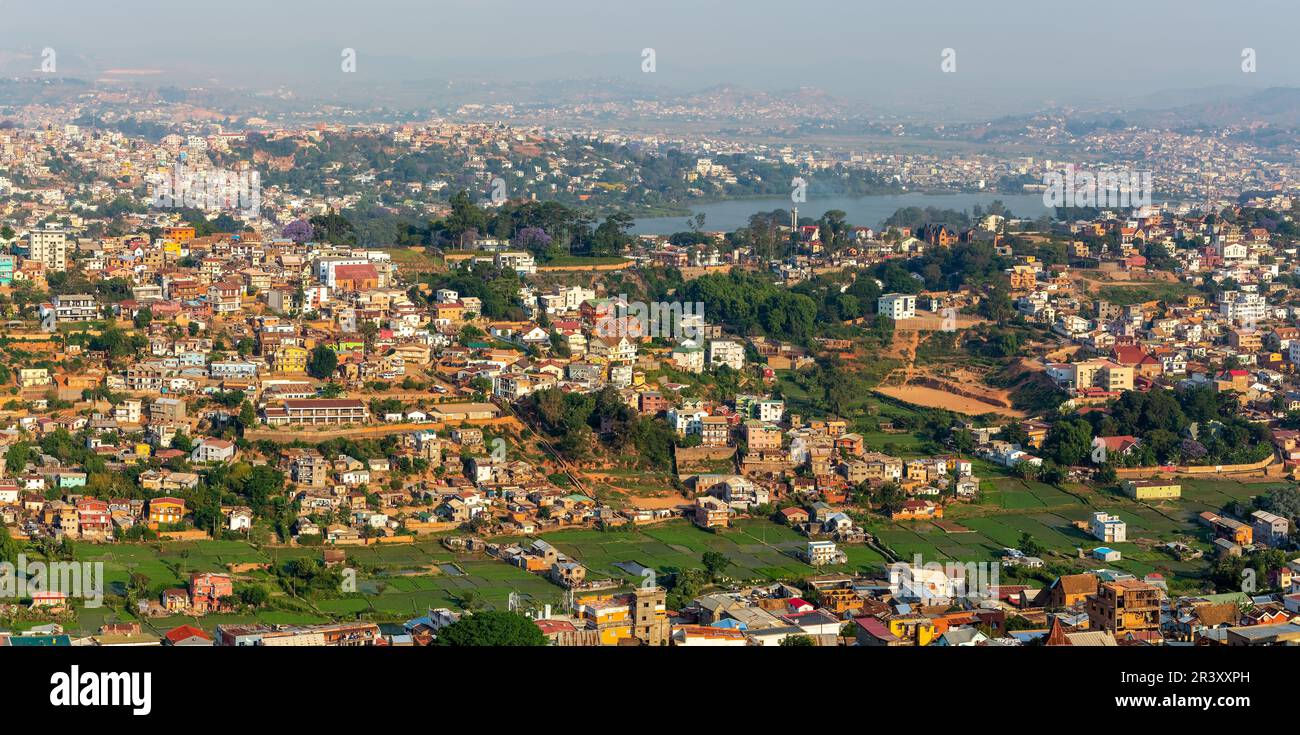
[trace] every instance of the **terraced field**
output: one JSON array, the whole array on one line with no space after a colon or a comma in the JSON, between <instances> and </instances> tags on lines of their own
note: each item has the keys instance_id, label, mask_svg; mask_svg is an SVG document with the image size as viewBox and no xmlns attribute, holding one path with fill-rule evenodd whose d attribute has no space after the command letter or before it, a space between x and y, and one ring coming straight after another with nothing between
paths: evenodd
<instances>
[{"instance_id":1,"label":"terraced field","mask_svg":"<svg viewBox=\"0 0 1300 735\"><path fill-rule=\"evenodd\" d=\"M362 616L376 620L403 621L423 614L431 607L458 607L469 591L488 608L505 608L510 592L518 592L525 601L559 604L563 591L543 578L492 559L457 555L435 542L346 548L349 568L357 570L357 593L317 599L292 599L278 590L269 572L257 570L236 575L237 585L259 582L273 591L280 609L269 609L246 615L172 616L144 621L157 633L185 622L210 630L219 623L311 623ZM320 558L320 547L257 547L241 541L206 541L202 542L104 545L76 544L73 550L78 561L104 562L107 595L123 596L130 574L145 574L151 594L156 597L164 588L185 587L192 572L225 571L231 563L268 563L278 565L296 557ZM105 622L135 619L124 610L107 607L80 610L76 627L82 632L93 632Z\"/></svg>"},{"instance_id":2,"label":"terraced field","mask_svg":"<svg viewBox=\"0 0 1300 735\"><path fill-rule=\"evenodd\" d=\"M1098 509L1117 514L1128 524L1129 543L1111 544L1124 559L1109 565L1135 574L1162 573L1174 584L1196 587L1210 560L1179 562L1154 545L1177 539L1209 552L1208 534L1195 522L1198 514L1278 488L1285 483L1210 479L1183 480L1184 497L1178 501L1137 502L1121 495L1078 485L1062 489L1001 474L986 465L976 471L984 478L980 504L950 506L946 520L965 531L947 532L934 523L874 521L869 528L885 546L906 561L919 554L924 561L994 561L1026 531L1046 550L1047 561L1084 569L1104 566L1099 562L1077 559L1077 549L1094 549L1100 543L1073 525ZM306 623L355 618L397 622L424 614L431 607L459 607L469 593L487 608L503 609L513 591L530 605L561 604L564 591L540 576L486 557L452 553L433 539L414 544L345 547L349 567L357 571L357 593L309 599L294 598L281 591L268 571L254 570L237 575L237 586L260 583L273 592L274 605L253 614L208 616L199 619L175 616L144 621L156 633L186 622L211 630L217 623ZM715 534L680 520L631 530L563 530L541 536L589 568L592 578L610 577L632 584L638 580L627 563L661 570L702 567L702 553L716 550L733 561L726 574L745 580L791 580L826 572L879 573L885 558L868 546L847 546L848 565L816 569L802 562L794 554L807 540L793 530L764 519L750 519ZM239 540L105 545L74 543L74 559L103 563L109 606L80 610L72 632L93 633L105 622L134 619L120 606L131 573L145 574L152 597L169 587L185 587L192 572L226 571L229 564L281 564L293 558L320 557L318 547L259 547Z\"/></svg>"},{"instance_id":3,"label":"terraced field","mask_svg":"<svg viewBox=\"0 0 1300 735\"><path fill-rule=\"evenodd\" d=\"M1022 533L1029 533L1046 551L1047 561L1069 564L1081 569L1109 566L1141 576L1155 571L1164 575L1176 586L1193 589L1208 570L1212 557L1208 534L1197 522L1199 512L1218 511L1233 501L1248 502L1254 496L1284 485L1278 482L1251 483L1234 480L1200 479L1182 481L1184 498L1173 501L1136 501L1117 493L1076 485L1060 489L1041 483L993 473L991 466L981 466L982 496L978 504L950 506L944 518L969 530L950 534L933 523L877 521L869 528L885 546L906 560L918 554L926 561L996 561L1004 547L1017 547ZM1087 521L1096 510L1116 514L1127 523L1128 542L1105 544L1121 552L1121 561L1105 565L1093 559L1077 559L1078 549L1087 551L1103 544L1073 525L1077 521ZM1156 546L1176 539L1208 553L1199 561L1179 561Z\"/></svg>"},{"instance_id":4,"label":"terraced field","mask_svg":"<svg viewBox=\"0 0 1300 735\"><path fill-rule=\"evenodd\" d=\"M629 531L570 530L546 534L544 538L565 553L582 562L594 575L627 578L628 574L616 565L625 562L634 562L642 566L663 570L701 567L701 554L710 550L726 554L733 564L726 573L735 578L762 580L794 579L831 570L836 571L876 569L884 559L870 548L850 547L850 564L840 567L814 568L795 558L794 552L805 547L808 540L791 529L760 519L739 521L733 528L717 533L705 531L685 522L671 522L652 527Z\"/></svg>"}]
</instances>

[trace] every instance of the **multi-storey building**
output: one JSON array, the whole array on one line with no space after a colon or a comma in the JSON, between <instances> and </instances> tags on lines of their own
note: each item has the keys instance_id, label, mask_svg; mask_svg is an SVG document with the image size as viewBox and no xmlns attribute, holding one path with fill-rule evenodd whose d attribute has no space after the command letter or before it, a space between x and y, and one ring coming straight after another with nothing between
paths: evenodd
<instances>
[{"instance_id":1,"label":"multi-storey building","mask_svg":"<svg viewBox=\"0 0 1300 735\"><path fill-rule=\"evenodd\" d=\"M269 406L264 409L264 416L267 424L272 426L302 424L310 425L331 424L360 424L367 423L369 419L369 411L364 402L357 399L289 399L282 401L280 406Z\"/></svg>"},{"instance_id":2,"label":"multi-storey building","mask_svg":"<svg viewBox=\"0 0 1300 735\"><path fill-rule=\"evenodd\" d=\"M1154 586L1134 579L1102 582L1095 593L1087 598L1087 612L1091 628L1116 633L1132 631L1158 630L1160 625L1160 589Z\"/></svg>"},{"instance_id":3,"label":"multi-storey building","mask_svg":"<svg viewBox=\"0 0 1300 735\"><path fill-rule=\"evenodd\" d=\"M85 294L62 294L54 297L53 302L56 318L59 322L72 321L87 321L95 319L99 316L99 310L94 296Z\"/></svg>"},{"instance_id":4,"label":"multi-storey building","mask_svg":"<svg viewBox=\"0 0 1300 735\"><path fill-rule=\"evenodd\" d=\"M1118 515L1108 514L1104 512L1094 512L1091 518L1090 525L1090 533L1100 541L1113 543L1126 542L1126 523L1120 519Z\"/></svg>"},{"instance_id":5,"label":"multi-storey building","mask_svg":"<svg viewBox=\"0 0 1300 735\"><path fill-rule=\"evenodd\" d=\"M725 365L737 371L743 370L745 359L744 348L741 343L731 340L711 340L708 345L707 361L709 366L714 367L721 365Z\"/></svg>"},{"instance_id":6,"label":"multi-storey building","mask_svg":"<svg viewBox=\"0 0 1300 735\"><path fill-rule=\"evenodd\" d=\"M915 295L908 294L890 293L878 297L878 314L897 320L907 318L915 317L916 299Z\"/></svg>"},{"instance_id":7,"label":"multi-storey building","mask_svg":"<svg viewBox=\"0 0 1300 735\"><path fill-rule=\"evenodd\" d=\"M67 241L66 234L61 228L53 227L46 227L29 232L25 255L27 259L42 263L46 270L60 272L67 269Z\"/></svg>"}]
</instances>

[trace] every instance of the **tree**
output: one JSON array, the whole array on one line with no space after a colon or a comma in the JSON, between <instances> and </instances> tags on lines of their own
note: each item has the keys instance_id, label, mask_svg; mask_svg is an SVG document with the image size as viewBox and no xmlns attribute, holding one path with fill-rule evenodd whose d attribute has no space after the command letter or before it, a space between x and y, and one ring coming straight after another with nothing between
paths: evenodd
<instances>
[{"instance_id":1,"label":"tree","mask_svg":"<svg viewBox=\"0 0 1300 735\"><path fill-rule=\"evenodd\" d=\"M517 248L538 252L544 251L552 244L552 237L539 227L531 226L518 230L511 244Z\"/></svg>"},{"instance_id":2,"label":"tree","mask_svg":"<svg viewBox=\"0 0 1300 735\"><path fill-rule=\"evenodd\" d=\"M705 551L702 557L702 560L705 567L709 572L711 576L715 578L723 572L726 568L732 564L731 560L725 555L719 552L713 551Z\"/></svg>"},{"instance_id":3,"label":"tree","mask_svg":"<svg viewBox=\"0 0 1300 735\"><path fill-rule=\"evenodd\" d=\"M133 321L134 325L137 329L147 329L151 322L153 317L151 308L147 307L140 310L135 314Z\"/></svg>"},{"instance_id":4,"label":"tree","mask_svg":"<svg viewBox=\"0 0 1300 735\"><path fill-rule=\"evenodd\" d=\"M473 202L466 191L462 189L450 199L451 212L443 222L446 232L457 241L457 246L463 246L466 241L486 229L487 223L487 214Z\"/></svg>"},{"instance_id":5,"label":"tree","mask_svg":"<svg viewBox=\"0 0 1300 735\"><path fill-rule=\"evenodd\" d=\"M531 619L513 612L489 611L466 616L438 631L436 645L443 646L544 646L548 643L543 633Z\"/></svg>"},{"instance_id":6,"label":"tree","mask_svg":"<svg viewBox=\"0 0 1300 735\"><path fill-rule=\"evenodd\" d=\"M480 594L473 590L467 590L461 594L460 604L462 609L472 613L482 609L485 603Z\"/></svg>"},{"instance_id":7,"label":"tree","mask_svg":"<svg viewBox=\"0 0 1300 735\"><path fill-rule=\"evenodd\" d=\"M1104 463L1094 472L1094 478L1095 482L1101 485L1112 485L1116 483L1118 479L1118 475L1116 471L1115 466L1109 463Z\"/></svg>"},{"instance_id":8,"label":"tree","mask_svg":"<svg viewBox=\"0 0 1300 735\"><path fill-rule=\"evenodd\" d=\"M336 353L328 347L323 345L318 345L310 353L306 368L309 375L318 379L323 380L330 378L338 366L338 358Z\"/></svg>"},{"instance_id":9,"label":"tree","mask_svg":"<svg viewBox=\"0 0 1300 735\"><path fill-rule=\"evenodd\" d=\"M255 409L250 401L245 400L241 405L239 417L240 428L245 430L256 426L257 422L257 417Z\"/></svg>"},{"instance_id":10,"label":"tree","mask_svg":"<svg viewBox=\"0 0 1300 735\"><path fill-rule=\"evenodd\" d=\"M18 543L11 536L7 527L2 523L0 523L0 562L16 563L19 549Z\"/></svg>"},{"instance_id":11,"label":"tree","mask_svg":"<svg viewBox=\"0 0 1300 735\"><path fill-rule=\"evenodd\" d=\"M605 221L598 226L592 238L590 250L592 255L617 255L631 242L632 238L628 233L633 223L632 217L624 213L616 213L607 216Z\"/></svg>"},{"instance_id":12,"label":"tree","mask_svg":"<svg viewBox=\"0 0 1300 735\"><path fill-rule=\"evenodd\" d=\"M293 221L286 225L282 231L282 236L300 244L311 240L313 236L313 228L310 222L300 219Z\"/></svg>"},{"instance_id":13,"label":"tree","mask_svg":"<svg viewBox=\"0 0 1300 735\"><path fill-rule=\"evenodd\" d=\"M6 474L10 476L16 476L23 471L32 454L31 446L25 442L17 442L10 447L5 456L5 464Z\"/></svg>"},{"instance_id":14,"label":"tree","mask_svg":"<svg viewBox=\"0 0 1300 735\"><path fill-rule=\"evenodd\" d=\"M323 215L319 215L312 217L309 223L311 225L314 238L338 245L356 245L357 238L354 226L346 217L334 212Z\"/></svg>"},{"instance_id":15,"label":"tree","mask_svg":"<svg viewBox=\"0 0 1300 735\"><path fill-rule=\"evenodd\" d=\"M1060 465L1073 466L1081 464L1090 454L1093 437L1091 423L1081 419L1068 419L1056 422L1049 430L1043 445L1044 453Z\"/></svg>"},{"instance_id":16,"label":"tree","mask_svg":"<svg viewBox=\"0 0 1300 735\"><path fill-rule=\"evenodd\" d=\"M1027 532L1022 532L1018 542L1017 547L1020 551L1029 556L1040 556L1043 552L1043 547Z\"/></svg>"},{"instance_id":17,"label":"tree","mask_svg":"<svg viewBox=\"0 0 1300 735\"><path fill-rule=\"evenodd\" d=\"M1256 499L1256 505L1261 509L1271 512L1289 519L1293 526L1300 520L1300 492L1294 487L1285 487L1261 496Z\"/></svg>"},{"instance_id":18,"label":"tree","mask_svg":"<svg viewBox=\"0 0 1300 735\"><path fill-rule=\"evenodd\" d=\"M816 645L811 637L807 635L792 635L785 638L780 642L779 646L784 647L811 647Z\"/></svg>"},{"instance_id":19,"label":"tree","mask_svg":"<svg viewBox=\"0 0 1300 735\"><path fill-rule=\"evenodd\" d=\"M136 602L143 597L150 597L150 579L147 575L138 572L134 572L129 575L125 588L127 602L130 608L134 608Z\"/></svg>"},{"instance_id":20,"label":"tree","mask_svg":"<svg viewBox=\"0 0 1300 735\"><path fill-rule=\"evenodd\" d=\"M1002 284L998 284L995 288L982 299L978 309L979 314L999 325L1003 325L1012 318L1014 311L1008 290Z\"/></svg>"},{"instance_id":21,"label":"tree","mask_svg":"<svg viewBox=\"0 0 1300 735\"><path fill-rule=\"evenodd\" d=\"M255 607L260 607L266 604L270 598L270 594L264 586L260 585L252 585L241 588L237 593L240 602L246 606Z\"/></svg>"}]
</instances>

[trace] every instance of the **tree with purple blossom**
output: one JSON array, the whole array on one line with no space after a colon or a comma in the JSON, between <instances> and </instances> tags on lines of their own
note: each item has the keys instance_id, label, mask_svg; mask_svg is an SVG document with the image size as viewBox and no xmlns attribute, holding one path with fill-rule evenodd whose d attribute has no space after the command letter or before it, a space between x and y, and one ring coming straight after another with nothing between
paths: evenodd
<instances>
[{"instance_id":1,"label":"tree with purple blossom","mask_svg":"<svg viewBox=\"0 0 1300 735\"><path fill-rule=\"evenodd\" d=\"M300 244L308 241L312 239L314 233L312 225L307 220L299 219L287 224L282 231L282 236L295 242Z\"/></svg>"},{"instance_id":2,"label":"tree with purple blossom","mask_svg":"<svg viewBox=\"0 0 1300 735\"><path fill-rule=\"evenodd\" d=\"M515 235L513 242L514 246L532 251L540 251L545 249L551 244L552 240L551 236L544 231L541 227L530 226L521 229Z\"/></svg>"},{"instance_id":3,"label":"tree with purple blossom","mask_svg":"<svg viewBox=\"0 0 1300 735\"><path fill-rule=\"evenodd\" d=\"M1185 438L1180 442L1180 454L1184 460L1196 460L1204 458L1209 453L1205 446L1195 439Z\"/></svg>"}]
</instances>

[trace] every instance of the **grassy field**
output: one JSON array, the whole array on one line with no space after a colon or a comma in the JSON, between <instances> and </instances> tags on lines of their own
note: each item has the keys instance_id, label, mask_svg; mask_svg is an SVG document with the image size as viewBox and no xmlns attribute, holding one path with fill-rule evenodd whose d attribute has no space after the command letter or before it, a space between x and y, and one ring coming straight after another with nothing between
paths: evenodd
<instances>
[{"instance_id":1,"label":"grassy field","mask_svg":"<svg viewBox=\"0 0 1300 735\"><path fill-rule=\"evenodd\" d=\"M631 262L628 258L617 256L591 256L569 255L560 255L538 264L541 268L550 267L598 266L619 265Z\"/></svg>"},{"instance_id":2,"label":"grassy field","mask_svg":"<svg viewBox=\"0 0 1300 735\"><path fill-rule=\"evenodd\" d=\"M671 568L700 568L703 552L712 550L726 555L733 563L725 574L735 578L751 580L795 579L830 571L877 571L884 558L869 548L858 547L850 552L850 564L838 567L813 568L794 556L795 551L806 547L807 539L791 529L763 519L737 521L734 527L717 533L705 531L689 523L676 521L631 531L566 530L544 535L546 540L588 567L592 575L629 578L628 574L615 565L622 562L633 562L662 571Z\"/></svg>"},{"instance_id":3,"label":"grassy field","mask_svg":"<svg viewBox=\"0 0 1300 735\"><path fill-rule=\"evenodd\" d=\"M975 472L982 477L980 503L949 506L944 520L967 530L950 533L931 522L892 522L881 519L868 528L887 548L908 561L917 553L926 561L996 561L1005 547L1017 547L1022 533L1028 533L1045 549L1044 560L1082 570L1110 567L1141 576L1155 571L1164 575L1175 590L1190 591L1199 589L1213 559L1209 533L1197 524L1197 515L1204 510L1218 511L1229 502L1244 501L1284 484L1276 482L1258 483L1210 479L1183 480L1183 498L1171 501L1135 501L1119 493L1075 485L1059 489L1043 483L1006 476L981 463ZM1098 510L1116 514L1126 522L1128 542L1104 544L1121 552L1122 560L1108 564L1076 557L1078 549L1089 551L1103 544L1073 524L1088 519ZM1177 539L1207 553L1205 559L1181 562L1157 546Z\"/></svg>"},{"instance_id":4,"label":"grassy field","mask_svg":"<svg viewBox=\"0 0 1300 735\"><path fill-rule=\"evenodd\" d=\"M1100 287L1096 295L1099 298L1121 306L1152 301L1161 301L1171 303L1183 303L1187 296L1198 292L1193 286L1185 283L1152 282L1128 285L1105 285Z\"/></svg>"},{"instance_id":5,"label":"grassy field","mask_svg":"<svg viewBox=\"0 0 1300 735\"><path fill-rule=\"evenodd\" d=\"M418 251L408 248L393 248L386 250L399 270L404 273L412 274L442 269L445 265L441 258L429 251Z\"/></svg>"},{"instance_id":6,"label":"grassy field","mask_svg":"<svg viewBox=\"0 0 1300 735\"><path fill-rule=\"evenodd\" d=\"M401 621L422 615L431 607L458 607L468 591L488 608L505 608L511 591L540 604L560 602L561 590L543 578L492 559L457 555L432 541L409 544L346 548L347 566L357 571L357 593L319 599L292 598L278 589L269 572L257 570L236 575L236 590L243 584L260 583L273 591L274 609L259 610L256 614L207 616L197 619L180 615L143 621L158 634L185 622L210 630L218 623L307 623L361 617L377 621ZM187 586L190 573L227 570L229 563L264 563L278 565L296 557L320 558L320 547L258 547L239 541L206 541L202 542L98 545L83 543L74 545L75 560L105 563L105 594L114 596L105 607L79 610L75 630L92 634L103 622L134 619L120 605L130 574L145 574L152 597L166 588Z\"/></svg>"},{"instance_id":7,"label":"grassy field","mask_svg":"<svg viewBox=\"0 0 1300 735\"><path fill-rule=\"evenodd\" d=\"M212 630L216 624L305 623L362 618L378 622L398 622L417 617L433 607L461 608L468 592L487 608L504 609L513 591L527 604L560 606L564 591L543 577L481 555L455 554L433 540L412 544L345 547L348 567L357 571L357 593L323 597L293 597L281 590L269 571L256 570L235 574L236 590L246 584L260 584L273 591L272 606L247 614L210 615L199 618L178 615L141 621L158 635L182 623ZM790 529L762 519L740 521L733 528L714 534L681 520L634 530L564 530L541 536L588 567L592 578L615 578L631 584L639 580L615 564L628 561L664 571L674 568L702 568L702 554L710 550L721 552L733 562L726 575L743 580L791 580L832 571L878 572L884 559L868 547L848 547L849 565L816 569L802 562L793 553L806 545L806 539ZM74 545L75 560L104 563L107 600L104 607L78 610L77 621L67 627L73 632L91 634L105 623L136 619L121 606L131 574L145 574L150 595L155 598L166 588L185 588L192 572L227 571L230 564L282 564L294 558L320 558L320 547L258 547L240 540L100 545L80 542Z\"/></svg>"},{"instance_id":8,"label":"grassy field","mask_svg":"<svg viewBox=\"0 0 1300 735\"><path fill-rule=\"evenodd\" d=\"M904 561L919 554L924 561L997 561L1003 548L1016 546L1026 531L1045 549L1044 558L1056 567L1080 570L1108 566L1139 575L1162 572L1177 593L1199 590L1211 558L1181 563L1155 546L1177 539L1210 553L1209 534L1196 523L1196 515L1285 485L1275 481L1253 483L1219 479L1182 480L1184 498L1174 501L1138 502L1117 493L1081 486L1056 487L1009 476L981 462L975 471L983 478L980 503L950 506L944 520L963 529L949 532L930 522L892 522L879 517L867 526L882 544ZM284 593L267 570L254 570L236 575L236 587L258 583L273 591L272 605L253 614L192 617L174 616L143 621L156 634L186 622L210 630L218 623L309 623L362 617L377 622L398 622L422 615L431 607L461 607L469 592L487 608L504 609L513 591L528 605L561 605L564 590L539 576L484 556L453 553L433 539L411 544L345 547L348 567L357 571L357 593L303 599ZM749 519L714 534L681 520L629 530L569 529L540 536L589 568L591 578L614 578L630 584L639 581L618 565L629 562L660 570L701 568L704 551L719 551L732 561L725 574L744 581L793 580L827 572L879 573L886 558L868 546L846 546L849 564L815 569L794 556L807 542L795 531L764 519ZM241 540L136 544L73 544L76 561L104 562L107 606L80 610L69 632L94 633L103 623L134 619L121 607L127 583L132 573L145 574L150 595L156 598L165 588L185 587L192 572L227 571L229 564L282 564L294 558L321 556L318 547L259 547ZM1118 514L1128 525L1129 542L1109 545L1121 552L1123 560L1108 565L1077 557L1077 549L1092 550L1101 543L1073 525L1099 510ZM40 621L22 621L13 627L28 628Z\"/></svg>"}]
</instances>

